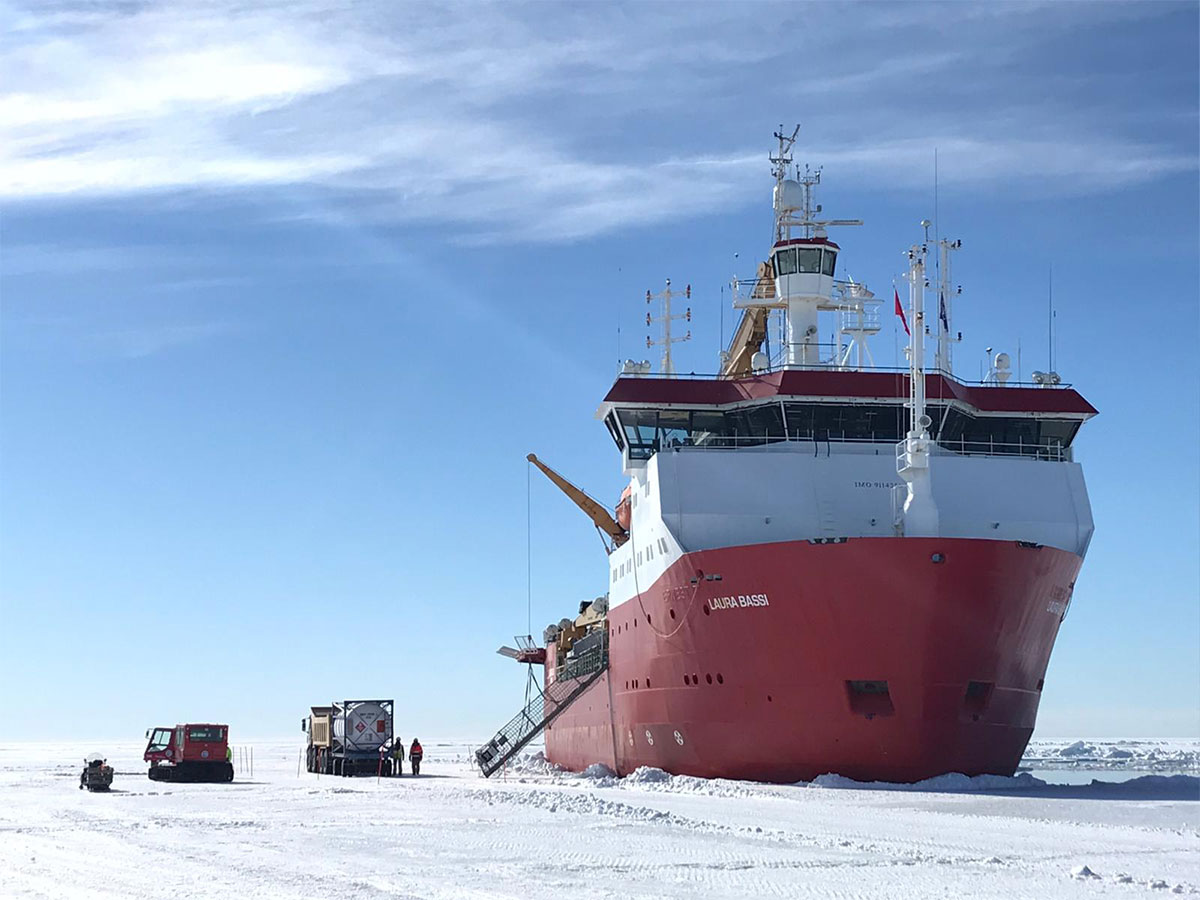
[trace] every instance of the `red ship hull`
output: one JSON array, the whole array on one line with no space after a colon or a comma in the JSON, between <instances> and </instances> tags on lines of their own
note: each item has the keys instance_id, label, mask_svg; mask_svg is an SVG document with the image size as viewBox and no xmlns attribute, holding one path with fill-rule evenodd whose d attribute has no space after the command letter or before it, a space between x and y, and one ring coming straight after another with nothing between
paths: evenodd
<instances>
[{"instance_id":1,"label":"red ship hull","mask_svg":"<svg viewBox=\"0 0 1200 900\"><path fill-rule=\"evenodd\" d=\"M1012 774L1031 735L1049 656L1082 560L1075 554L1047 547L975 539L866 538L826 544L798 541L687 553L637 598L610 611L610 671L553 721L546 733L547 757L574 771L600 761L623 775L642 765L698 776L795 783L832 771L859 780L914 781L948 772ZM552 658L545 677L555 676Z\"/></svg>"}]
</instances>

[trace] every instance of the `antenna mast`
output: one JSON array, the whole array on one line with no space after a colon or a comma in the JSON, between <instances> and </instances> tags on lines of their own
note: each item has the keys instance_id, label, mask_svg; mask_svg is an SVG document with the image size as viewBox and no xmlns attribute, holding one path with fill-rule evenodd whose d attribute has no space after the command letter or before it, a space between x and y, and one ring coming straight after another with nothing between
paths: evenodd
<instances>
[{"instance_id":1,"label":"antenna mast","mask_svg":"<svg viewBox=\"0 0 1200 900\"><path fill-rule=\"evenodd\" d=\"M910 393L909 406L910 416L909 429L904 439L897 444L897 472L908 485L901 518L903 533L908 536L936 536L938 532L938 509L933 497L929 468L935 445L928 432L932 422L926 411L926 392L924 355L926 266L929 220L921 222L926 234L926 241L908 250L909 270L905 277L910 286L910 311L912 319L908 349Z\"/></svg>"},{"instance_id":2,"label":"antenna mast","mask_svg":"<svg viewBox=\"0 0 1200 900\"><path fill-rule=\"evenodd\" d=\"M672 291L670 279L666 279L666 288L655 295L648 289L645 296L647 305L657 298L662 304L662 314L656 317L648 310L646 316L646 325L651 326L655 321L663 323L663 337L656 341L648 335L646 341L647 349L659 345L663 347L661 370L664 375L671 376L675 374L673 365L671 348L673 344L691 340L690 328L683 337L672 337L671 330L672 321L684 320L690 323L691 311L689 306L683 314L671 314L671 299L682 296L690 300L690 283L686 286L684 291Z\"/></svg>"},{"instance_id":3,"label":"antenna mast","mask_svg":"<svg viewBox=\"0 0 1200 900\"><path fill-rule=\"evenodd\" d=\"M793 161L791 150L797 138L800 126L798 123L790 136L785 135L782 124L774 134L779 143L777 155L769 157L772 166L772 174L776 177L775 195L775 241L782 240L790 235L790 228L785 224L786 210L782 204L783 192L783 184L787 177ZM811 195L806 192L806 208Z\"/></svg>"},{"instance_id":4,"label":"antenna mast","mask_svg":"<svg viewBox=\"0 0 1200 900\"><path fill-rule=\"evenodd\" d=\"M953 374L952 353L952 344L962 341L961 331L955 336L951 329L953 318L953 301L962 291L961 286L952 289L950 253L961 248L961 240L937 239L939 253L938 302L938 334L935 368L947 374Z\"/></svg>"}]
</instances>

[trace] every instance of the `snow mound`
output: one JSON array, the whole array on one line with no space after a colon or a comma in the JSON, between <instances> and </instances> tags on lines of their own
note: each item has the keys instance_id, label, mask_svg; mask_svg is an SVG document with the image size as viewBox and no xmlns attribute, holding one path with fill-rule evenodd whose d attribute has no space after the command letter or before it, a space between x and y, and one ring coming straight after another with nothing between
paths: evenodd
<instances>
[{"instance_id":1,"label":"snow mound","mask_svg":"<svg viewBox=\"0 0 1200 900\"><path fill-rule=\"evenodd\" d=\"M615 777L615 772L605 764L597 762L589 765L580 775L585 778L596 779L611 779Z\"/></svg>"},{"instance_id":2,"label":"snow mound","mask_svg":"<svg viewBox=\"0 0 1200 900\"><path fill-rule=\"evenodd\" d=\"M624 782L628 784L657 784L669 782L675 777L661 769L647 766L641 766L624 779Z\"/></svg>"},{"instance_id":3,"label":"snow mound","mask_svg":"<svg viewBox=\"0 0 1200 900\"><path fill-rule=\"evenodd\" d=\"M673 775L655 767L640 767L624 778L615 780L609 785L625 789L635 789L659 791L680 794L692 794L711 797L748 797L757 796L760 789L750 783L726 779L706 778L684 775Z\"/></svg>"},{"instance_id":4,"label":"snow mound","mask_svg":"<svg viewBox=\"0 0 1200 900\"><path fill-rule=\"evenodd\" d=\"M853 789L863 790L962 793L993 792L1022 792L1047 796L1092 797L1110 799L1136 799L1200 801L1200 777L1188 775L1146 775L1120 782L1107 782L1094 779L1087 785L1068 785L1049 783L1025 772L1011 777L991 775L968 776L956 773L939 776L916 783L861 782L835 774L821 775L805 786L812 788Z\"/></svg>"},{"instance_id":5,"label":"snow mound","mask_svg":"<svg viewBox=\"0 0 1200 900\"><path fill-rule=\"evenodd\" d=\"M819 776L807 785L813 788L822 788L935 792L1023 791L1035 790L1046 786L1046 782L1027 773L1011 776L982 775L968 776L958 773L945 774L911 784L882 782L859 782L844 776L831 773Z\"/></svg>"},{"instance_id":6,"label":"snow mound","mask_svg":"<svg viewBox=\"0 0 1200 900\"><path fill-rule=\"evenodd\" d=\"M505 768L509 774L522 775L556 775L566 772L562 768L547 760L542 750L537 752L521 754L507 763Z\"/></svg>"}]
</instances>

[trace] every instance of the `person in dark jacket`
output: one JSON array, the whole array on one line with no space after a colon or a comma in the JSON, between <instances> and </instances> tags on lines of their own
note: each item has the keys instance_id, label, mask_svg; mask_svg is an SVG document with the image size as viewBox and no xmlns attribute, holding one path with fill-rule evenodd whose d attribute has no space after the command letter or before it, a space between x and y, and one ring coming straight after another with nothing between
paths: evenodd
<instances>
[{"instance_id":1,"label":"person in dark jacket","mask_svg":"<svg viewBox=\"0 0 1200 900\"><path fill-rule=\"evenodd\" d=\"M412 768L412 774L415 776L419 775L421 761L423 757L423 750L419 740L414 738L409 750L409 757Z\"/></svg>"}]
</instances>

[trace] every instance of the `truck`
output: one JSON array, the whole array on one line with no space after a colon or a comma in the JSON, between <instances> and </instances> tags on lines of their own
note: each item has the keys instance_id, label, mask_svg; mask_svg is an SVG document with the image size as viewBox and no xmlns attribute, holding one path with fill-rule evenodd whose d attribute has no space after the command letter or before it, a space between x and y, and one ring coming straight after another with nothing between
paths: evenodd
<instances>
[{"instance_id":1,"label":"truck","mask_svg":"<svg viewBox=\"0 0 1200 900\"><path fill-rule=\"evenodd\" d=\"M343 776L362 775L378 775L389 776L400 773L392 758L394 700L354 700L336 701L327 706L313 706L309 715L302 719L301 726L307 737L306 763L308 772Z\"/></svg>"},{"instance_id":2,"label":"truck","mask_svg":"<svg viewBox=\"0 0 1200 900\"><path fill-rule=\"evenodd\" d=\"M143 759L150 763L149 778L156 781L187 782L233 782L234 770L229 758L228 725L207 723L190 723L167 727L156 727L146 731L148 742Z\"/></svg>"}]
</instances>

